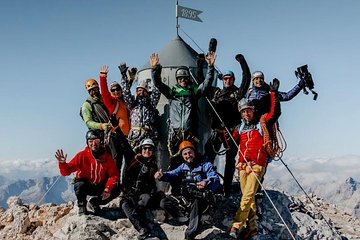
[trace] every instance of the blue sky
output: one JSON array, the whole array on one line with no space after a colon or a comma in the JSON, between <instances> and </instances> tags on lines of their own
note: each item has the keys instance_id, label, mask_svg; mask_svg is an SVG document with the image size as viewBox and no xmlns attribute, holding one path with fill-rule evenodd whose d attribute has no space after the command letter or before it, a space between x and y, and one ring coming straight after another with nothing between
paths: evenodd
<instances>
[{"instance_id":1,"label":"blue sky","mask_svg":"<svg viewBox=\"0 0 360 240\"><path fill-rule=\"evenodd\" d=\"M119 80L117 65L125 60L130 66L141 67L147 62L151 53L159 51L176 35L175 22L175 0L132 1L128 0L116 1L75 0L47 1L6 0L0 2L0 62L1 76L0 113L0 161L21 160L52 159L57 148L62 148L72 156L85 145L84 136L87 129L79 116L79 108L88 95L83 86L86 79L97 78L100 67L105 64L110 66L109 80ZM289 91L297 82L293 71L298 67L307 63L313 76L319 97L317 101L302 93L290 102L282 104L281 128L288 145L285 155L307 156L312 155L323 156L360 155L358 136L360 132L358 121L360 113L358 108L360 83L359 76L360 50L360 1L352 0L343 2L322 0L315 1L259 0L251 1L180 0L180 5L202 10L201 18L203 23L180 19L180 27L198 43L203 49L207 49L209 39L213 37L218 39L217 65L221 70L232 69L240 80L240 70L233 57L238 53L244 54L252 71L263 70L267 82L276 77L281 81L280 90ZM180 30L180 34L195 50L199 50Z\"/></svg>"}]
</instances>

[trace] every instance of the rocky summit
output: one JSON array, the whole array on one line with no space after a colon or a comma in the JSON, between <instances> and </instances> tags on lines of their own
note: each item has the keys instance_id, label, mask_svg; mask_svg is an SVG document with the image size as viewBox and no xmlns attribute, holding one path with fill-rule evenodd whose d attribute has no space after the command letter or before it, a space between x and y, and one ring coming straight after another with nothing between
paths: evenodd
<instances>
[{"instance_id":1,"label":"rocky summit","mask_svg":"<svg viewBox=\"0 0 360 240\"><path fill-rule=\"evenodd\" d=\"M25 240L50 239L66 240L79 239L92 239L127 240L138 239L138 234L130 222L119 209L120 199L116 199L104 207L101 216L91 214L79 216L77 212L77 206L72 201L62 205L46 204L39 206L32 204L24 204L19 197L10 197L7 201L8 209L0 208L0 239L21 239ZM331 205L324 200L314 195L307 197L293 197L274 190L267 190L264 194L257 197L258 214L257 218L258 234L251 239L259 240L294 239L360 239L358 231L360 227L360 220L350 215L338 210L335 205ZM239 205L240 194L233 194L229 198L225 198L221 195L216 196L216 206L203 215L201 222L201 228L195 239L212 239L217 240L232 239L228 234L232 219ZM166 220L162 210L155 210L147 214L147 218L151 221L152 235L150 239L162 239L177 240L184 239L184 232L187 224L177 222L173 220Z\"/></svg>"}]
</instances>

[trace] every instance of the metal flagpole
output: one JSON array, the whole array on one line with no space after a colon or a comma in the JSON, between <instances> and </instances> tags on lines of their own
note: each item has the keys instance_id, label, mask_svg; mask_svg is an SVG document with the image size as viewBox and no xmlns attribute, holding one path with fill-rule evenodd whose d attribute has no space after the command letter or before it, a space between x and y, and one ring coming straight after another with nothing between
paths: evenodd
<instances>
[{"instance_id":1,"label":"metal flagpole","mask_svg":"<svg viewBox=\"0 0 360 240\"><path fill-rule=\"evenodd\" d=\"M178 0L176 0L176 32L177 36L179 36L178 32L179 28L178 15Z\"/></svg>"}]
</instances>

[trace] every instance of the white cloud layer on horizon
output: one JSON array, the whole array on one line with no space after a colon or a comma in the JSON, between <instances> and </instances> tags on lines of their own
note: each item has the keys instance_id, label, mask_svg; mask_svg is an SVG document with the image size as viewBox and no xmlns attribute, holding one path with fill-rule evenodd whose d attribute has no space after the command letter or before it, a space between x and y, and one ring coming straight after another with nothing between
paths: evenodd
<instances>
[{"instance_id":1,"label":"white cloud layer on horizon","mask_svg":"<svg viewBox=\"0 0 360 240\"><path fill-rule=\"evenodd\" d=\"M57 162L55 160L43 159L26 160L22 159L18 159L14 160L0 160L0 176L3 176L10 180L23 179L32 179L40 177L47 177L59 175L59 171Z\"/></svg>"},{"instance_id":2,"label":"white cloud layer on horizon","mask_svg":"<svg viewBox=\"0 0 360 240\"><path fill-rule=\"evenodd\" d=\"M315 181L344 181L349 177L353 177L356 181L360 181L360 156L354 155L345 155L347 156L333 157L287 157L283 159L284 162L289 168L302 185L303 182L306 185L310 184ZM39 159L29 160L18 159L14 160L0 160L0 176L3 176L11 180L20 179L27 179L41 177L47 176L46 177L59 175L58 163L54 160L46 159ZM281 180L292 179L290 174L280 161L274 161L269 164L265 179L270 179L273 181L277 179ZM222 170L223 166L218 166L218 170Z\"/></svg>"}]
</instances>

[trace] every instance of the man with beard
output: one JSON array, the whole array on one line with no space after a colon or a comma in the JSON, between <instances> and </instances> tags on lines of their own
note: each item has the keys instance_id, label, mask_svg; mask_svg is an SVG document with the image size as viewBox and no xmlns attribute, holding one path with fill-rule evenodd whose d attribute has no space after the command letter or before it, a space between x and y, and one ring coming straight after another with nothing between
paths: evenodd
<instances>
[{"instance_id":1,"label":"man with beard","mask_svg":"<svg viewBox=\"0 0 360 240\"><path fill-rule=\"evenodd\" d=\"M76 154L74 158L67 163L66 160L67 156L62 149L58 149L55 154L55 157L59 164L60 172L62 176L67 176L76 171L76 175L74 187L75 194L77 198L79 211L78 211L79 215L87 214L87 196L95 196L89 200L89 206L95 214L99 214L101 212L100 205L105 205L113 199L118 196L119 192L118 185L119 174L117 170L114 162L111 156L105 149L101 143L99 131L89 130L86 134L86 141L87 145L85 149Z\"/></svg>"},{"instance_id":2,"label":"man with beard","mask_svg":"<svg viewBox=\"0 0 360 240\"><path fill-rule=\"evenodd\" d=\"M85 88L88 92L89 96L86 101L82 105L80 114L84 121L87 127L94 130L100 130L101 134L101 140L104 141L104 136L111 128L109 121L109 115L107 109L104 104L101 96L98 82L94 79L88 79L85 83Z\"/></svg>"},{"instance_id":3,"label":"man with beard","mask_svg":"<svg viewBox=\"0 0 360 240\"><path fill-rule=\"evenodd\" d=\"M188 141L180 142L179 151L184 161L182 164L175 169L170 171L164 172L161 169L154 174L155 179L162 181L169 182L182 180L182 194L186 201L189 202L190 208L190 215L189 224L185 234L185 239L194 239L198 228L202 213L209 204L209 200L211 200L211 192L215 191L221 183L214 167L211 163L206 161L197 153L193 144ZM169 217L179 217L179 207L176 200L177 196L170 195L161 200L160 205L166 212Z\"/></svg>"}]
</instances>

